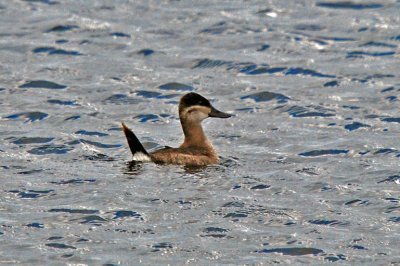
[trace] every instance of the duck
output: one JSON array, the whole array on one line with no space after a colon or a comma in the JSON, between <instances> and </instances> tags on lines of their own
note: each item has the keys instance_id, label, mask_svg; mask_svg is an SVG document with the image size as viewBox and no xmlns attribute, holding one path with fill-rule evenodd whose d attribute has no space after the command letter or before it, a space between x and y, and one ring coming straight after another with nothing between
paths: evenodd
<instances>
[{"instance_id":1,"label":"duck","mask_svg":"<svg viewBox=\"0 0 400 266\"><path fill-rule=\"evenodd\" d=\"M191 91L180 98L179 107L179 116L184 136L184 141L178 148L169 147L165 147L152 152L147 152L146 150L132 130L127 127L123 122L121 123L122 129L133 157L133 161L140 162L153 162L157 164L169 164L193 166L205 166L219 163L219 157L211 142L210 142L205 134L201 122L207 118L230 118L232 115L218 110L212 106L209 100L199 94Z\"/></svg>"}]
</instances>

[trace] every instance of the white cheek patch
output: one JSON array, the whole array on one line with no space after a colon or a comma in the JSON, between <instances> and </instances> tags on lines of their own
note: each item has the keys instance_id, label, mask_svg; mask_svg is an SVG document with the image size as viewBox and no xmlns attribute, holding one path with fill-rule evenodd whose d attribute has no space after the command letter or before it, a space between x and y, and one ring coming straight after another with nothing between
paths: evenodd
<instances>
[{"instance_id":1,"label":"white cheek patch","mask_svg":"<svg viewBox=\"0 0 400 266\"><path fill-rule=\"evenodd\" d=\"M135 161L150 162L151 160L151 158L147 155L141 152L138 152L133 155L133 160Z\"/></svg>"},{"instance_id":2,"label":"white cheek patch","mask_svg":"<svg viewBox=\"0 0 400 266\"><path fill-rule=\"evenodd\" d=\"M193 106L187 109L189 110L186 111L186 115L185 115L187 120L196 121L200 122L209 117L208 116L209 111L207 107L201 106Z\"/></svg>"},{"instance_id":3,"label":"white cheek patch","mask_svg":"<svg viewBox=\"0 0 400 266\"><path fill-rule=\"evenodd\" d=\"M207 118L208 116L208 115L200 111L194 111L193 118L198 121L201 121Z\"/></svg>"}]
</instances>

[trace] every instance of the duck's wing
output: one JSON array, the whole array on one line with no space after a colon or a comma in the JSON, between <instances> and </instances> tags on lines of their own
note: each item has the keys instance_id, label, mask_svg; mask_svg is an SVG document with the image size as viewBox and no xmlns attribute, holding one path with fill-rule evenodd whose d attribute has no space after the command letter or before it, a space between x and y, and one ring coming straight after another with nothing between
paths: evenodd
<instances>
[{"instance_id":1,"label":"duck's wing","mask_svg":"<svg viewBox=\"0 0 400 266\"><path fill-rule=\"evenodd\" d=\"M153 162L161 164L169 164L190 165L201 166L205 165L218 163L218 157L205 149L201 148L175 148L167 147L150 153L149 155Z\"/></svg>"},{"instance_id":2,"label":"duck's wing","mask_svg":"<svg viewBox=\"0 0 400 266\"><path fill-rule=\"evenodd\" d=\"M151 161L151 159L148 153L138 139L134 133L123 123L121 123L122 129L125 135L130 149L133 156L133 160L136 161Z\"/></svg>"}]
</instances>

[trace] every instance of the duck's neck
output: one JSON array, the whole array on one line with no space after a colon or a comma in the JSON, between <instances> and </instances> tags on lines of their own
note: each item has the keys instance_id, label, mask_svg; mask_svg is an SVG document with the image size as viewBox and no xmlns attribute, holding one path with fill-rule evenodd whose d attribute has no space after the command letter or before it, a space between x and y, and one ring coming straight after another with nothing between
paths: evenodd
<instances>
[{"instance_id":1,"label":"duck's neck","mask_svg":"<svg viewBox=\"0 0 400 266\"><path fill-rule=\"evenodd\" d=\"M203 129L200 122L182 121L181 122L184 135L185 138L183 143L181 146L182 148L191 147L209 147L212 145L211 144L204 133Z\"/></svg>"}]
</instances>

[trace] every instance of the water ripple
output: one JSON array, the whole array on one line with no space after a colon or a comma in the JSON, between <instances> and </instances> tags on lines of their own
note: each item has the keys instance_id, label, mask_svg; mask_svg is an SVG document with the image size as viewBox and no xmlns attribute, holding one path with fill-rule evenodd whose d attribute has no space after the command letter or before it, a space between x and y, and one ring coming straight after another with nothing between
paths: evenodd
<instances>
[{"instance_id":1,"label":"water ripple","mask_svg":"<svg viewBox=\"0 0 400 266\"><path fill-rule=\"evenodd\" d=\"M203 237L208 237L219 238L223 238L227 237L227 236L226 232L230 231L227 229L216 227L208 227L203 230L203 233L205 233L199 236Z\"/></svg>"},{"instance_id":2,"label":"water ripple","mask_svg":"<svg viewBox=\"0 0 400 266\"><path fill-rule=\"evenodd\" d=\"M48 117L48 114L46 113L35 111L37 112L24 112L11 115L5 117L5 118L10 119L17 119L21 117L22 117L26 118L25 122L33 122L42 120Z\"/></svg>"},{"instance_id":3,"label":"water ripple","mask_svg":"<svg viewBox=\"0 0 400 266\"><path fill-rule=\"evenodd\" d=\"M100 212L97 210L81 209L77 209L59 208L56 208L48 210L48 212L59 212L75 214L95 214Z\"/></svg>"},{"instance_id":4,"label":"water ripple","mask_svg":"<svg viewBox=\"0 0 400 266\"><path fill-rule=\"evenodd\" d=\"M44 228L44 224L35 222L33 223L27 224L26 227L38 228L41 229L39 228Z\"/></svg>"},{"instance_id":5,"label":"water ripple","mask_svg":"<svg viewBox=\"0 0 400 266\"><path fill-rule=\"evenodd\" d=\"M137 119L138 122L142 123L151 122L155 122L159 121L159 116L154 114L143 114L139 115L133 118Z\"/></svg>"},{"instance_id":6,"label":"water ripple","mask_svg":"<svg viewBox=\"0 0 400 266\"><path fill-rule=\"evenodd\" d=\"M114 37L123 38L131 38L131 36L132 35L121 32L114 32L110 33L110 36Z\"/></svg>"},{"instance_id":7,"label":"water ripple","mask_svg":"<svg viewBox=\"0 0 400 266\"><path fill-rule=\"evenodd\" d=\"M54 42L57 44L64 44L69 42L69 40L65 39L59 39Z\"/></svg>"},{"instance_id":8,"label":"water ripple","mask_svg":"<svg viewBox=\"0 0 400 266\"><path fill-rule=\"evenodd\" d=\"M51 190L29 190L25 191L15 190L10 190L9 192L17 194L18 197L28 199L33 199L45 196L50 193L55 191L50 189Z\"/></svg>"},{"instance_id":9,"label":"water ripple","mask_svg":"<svg viewBox=\"0 0 400 266\"><path fill-rule=\"evenodd\" d=\"M299 156L310 157L324 156L329 155L333 155L346 154L350 151L348 150L333 149L330 149L326 150L316 150L300 153Z\"/></svg>"},{"instance_id":10,"label":"water ripple","mask_svg":"<svg viewBox=\"0 0 400 266\"><path fill-rule=\"evenodd\" d=\"M34 3L36 2L45 4L50 5L54 5L59 4L59 2L50 0L22 0L26 2Z\"/></svg>"},{"instance_id":11,"label":"water ripple","mask_svg":"<svg viewBox=\"0 0 400 266\"><path fill-rule=\"evenodd\" d=\"M79 130L74 133L76 134L91 136L95 136L102 137L107 136L110 134L94 131Z\"/></svg>"},{"instance_id":12,"label":"water ripple","mask_svg":"<svg viewBox=\"0 0 400 266\"><path fill-rule=\"evenodd\" d=\"M249 98L255 100L256 102L260 102L269 101L275 99L276 99L278 103L287 103L290 98L284 95L279 93L275 93L266 91L262 92L260 92L252 94L246 96L242 96L241 99L247 99Z\"/></svg>"},{"instance_id":13,"label":"water ripple","mask_svg":"<svg viewBox=\"0 0 400 266\"><path fill-rule=\"evenodd\" d=\"M111 96L102 101L105 103L109 103L119 105L132 104L136 104L141 102L141 100L140 99L132 98L124 94L115 94Z\"/></svg>"},{"instance_id":14,"label":"water ripple","mask_svg":"<svg viewBox=\"0 0 400 266\"><path fill-rule=\"evenodd\" d=\"M171 249L173 248L173 244L169 242L162 242L160 243L159 243L152 245L153 250L151 251L156 252L157 252L161 250L162 249Z\"/></svg>"},{"instance_id":15,"label":"water ripple","mask_svg":"<svg viewBox=\"0 0 400 266\"><path fill-rule=\"evenodd\" d=\"M367 205L369 205L369 201L368 200L364 200L356 199L355 200L351 200L345 203L344 205L351 206Z\"/></svg>"},{"instance_id":16,"label":"water ripple","mask_svg":"<svg viewBox=\"0 0 400 266\"><path fill-rule=\"evenodd\" d=\"M388 221L396 223L400 223L400 216L395 217L397 216L393 217L390 217L388 220Z\"/></svg>"},{"instance_id":17,"label":"water ripple","mask_svg":"<svg viewBox=\"0 0 400 266\"><path fill-rule=\"evenodd\" d=\"M24 83L18 87L20 88L37 88L56 89L63 89L67 88L67 86L59 84L58 84L54 82L43 80L35 80Z\"/></svg>"},{"instance_id":18,"label":"water ripple","mask_svg":"<svg viewBox=\"0 0 400 266\"><path fill-rule=\"evenodd\" d=\"M136 95L146 98L150 99L154 98L161 99L169 99L173 98L178 97L181 95L179 94L174 94L176 93L170 94L164 95L164 94L157 92L153 91L139 90L137 92L136 90Z\"/></svg>"},{"instance_id":19,"label":"water ripple","mask_svg":"<svg viewBox=\"0 0 400 266\"><path fill-rule=\"evenodd\" d=\"M228 28L228 26L226 22L224 21L222 21L200 31L200 33L207 33L217 35L224 33Z\"/></svg>"},{"instance_id":20,"label":"water ripple","mask_svg":"<svg viewBox=\"0 0 400 266\"><path fill-rule=\"evenodd\" d=\"M158 92L152 91L138 90L137 92L136 90L136 95L146 98L150 99L153 98L160 98L162 95L163 94Z\"/></svg>"},{"instance_id":21,"label":"water ripple","mask_svg":"<svg viewBox=\"0 0 400 266\"><path fill-rule=\"evenodd\" d=\"M104 222L108 222L106 221L108 220L98 215L87 215L89 216L85 216L78 219L73 219L70 221L78 221L82 224L88 224L96 226L101 226Z\"/></svg>"},{"instance_id":22,"label":"water ripple","mask_svg":"<svg viewBox=\"0 0 400 266\"><path fill-rule=\"evenodd\" d=\"M293 106L283 110L286 112L291 116L296 118L313 117L328 117L335 116L335 114L331 112L334 111L320 106L310 106L306 107L300 106ZM310 110L310 109L314 109L315 110Z\"/></svg>"},{"instance_id":23,"label":"water ripple","mask_svg":"<svg viewBox=\"0 0 400 266\"><path fill-rule=\"evenodd\" d=\"M360 128L367 128L372 126L358 122L353 122L352 124L348 124L344 126L345 129L349 131L352 131L356 130Z\"/></svg>"},{"instance_id":24,"label":"water ripple","mask_svg":"<svg viewBox=\"0 0 400 266\"><path fill-rule=\"evenodd\" d=\"M23 171L17 172L17 174L20 174L27 175L39 173L43 171L43 169L31 169L33 170Z\"/></svg>"},{"instance_id":25,"label":"water ripple","mask_svg":"<svg viewBox=\"0 0 400 266\"><path fill-rule=\"evenodd\" d=\"M242 202L238 201L232 201L234 202L229 202L223 205L222 207L233 207L242 208L246 205Z\"/></svg>"},{"instance_id":26,"label":"water ripple","mask_svg":"<svg viewBox=\"0 0 400 266\"><path fill-rule=\"evenodd\" d=\"M259 52L267 50L271 47L270 46L269 44L262 44L264 45L260 45L262 46L255 51L258 51Z\"/></svg>"},{"instance_id":27,"label":"water ripple","mask_svg":"<svg viewBox=\"0 0 400 266\"><path fill-rule=\"evenodd\" d=\"M352 81L354 81L362 83L366 83L372 81L370 80L378 79L380 80L386 78L393 78L396 76L392 74L383 74L377 73L379 74L367 75L365 77L359 78L352 78Z\"/></svg>"},{"instance_id":28,"label":"water ripple","mask_svg":"<svg viewBox=\"0 0 400 266\"><path fill-rule=\"evenodd\" d=\"M114 216L113 219L121 219L125 218L130 217L137 219L143 220L143 217L138 213L134 211L118 210L120 211L117 211L113 212Z\"/></svg>"},{"instance_id":29,"label":"water ripple","mask_svg":"<svg viewBox=\"0 0 400 266\"><path fill-rule=\"evenodd\" d=\"M260 184L261 185L257 185L250 188L250 189L255 190L260 190L267 189L271 187L270 185Z\"/></svg>"},{"instance_id":30,"label":"water ripple","mask_svg":"<svg viewBox=\"0 0 400 266\"><path fill-rule=\"evenodd\" d=\"M76 115L72 116L65 118L65 121L71 121L80 119L82 117L79 115Z\"/></svg>"},{"instance_id":31,"label":"water ripple","mask_svg":"<svg viewBox=\"0 0 400 266\"><path fill-rule=\"evenodd\" d=\"M272 67L266 64L256 64L249 62L242 62L238 63L232 61L216 60L205 58L195 60L192 68L212 68L224 66L226 70L235 70L241 73L248 75L273 74L277 74L279 73L288 76L292 75L305 76L309 76L323 78L336 78L335 75L326 74L310 69L303 68L299 67L289 67L291 68L283 67Z\"/></svg>"},{"instance_id":32,"label":"water ripple","mask_svg":"<svg viewBox=\"0 0 400 266\"><path fill-rule=\"evenodd\" d=\"M371 9L376 9L381 8L384 6L382 4L376 3L364 3L366 4L352 2L350 1L340 1L338 2L318 2L317 1L316 6L320 7L336 9L352 9L356 10Z\"/></svg>"},{"instance_id":33,"label":"water ripple","mask_svg":"<svg viewBox=\"0 0 400 266\"><path fill-rule=\"evenodd\" d=\"M243 218L248 217L248 215L246 211L242 210L238 211L232 212L231 213L227 213L224 217L225 218Z\"/></svg>"},{"instance_id":34,"label":"water ripple","mask_svg":"<svg viewBox=\"0 0 400 266\"><path fill-rule=\"evenodd\" d=\"M323 84L325 85L322 86L327 87L335 87L339 85L339 82L336 80L332 80L334 81L330 81Z\"/></svg>"},{"instance_id":35,"label":"water ripple","mask_svg":"<svg viewBox=\"0 0 400 266\"><path fill-rule=\"evenodd\" d=\"M206 58L204 59L199 59L194 61L194 65L192 67L193 69L198 68L211 68L227 65L229 66L233 64L234 63L230 61L218 60L214 60Z\"/></svg>"},{"instance_id":36,"label":"water ripple","mask_svg":"<svg viewBox=\"0 0 400 266\"><path fill-rule=\"evenodd\" d=\"M18 139L17 139L11 142L18 145L24 144L23 145L27 144L40 143L46 143L51 142L54 138L36 137L22 137Z\"/></svg>"},{"instance_id":37,"label":"water ripple","mask_svg":"<svg viewBox=\"0 0 400 266\"><path fill-rule=\"evenodd\" d=\"M396 183L400 184L400 175L392 175L384 179L377 182L378 183Z\"/></svg>"},{"instance_id":38,"label":"water ripple","mask_svg":"<svg viewBox=\"0 0 400 266\"><path fill-rule=\"evenodd\" d=\"M356 39L355 38L347 37L343 37L327 36L319 36L318 38L329 41L340 42L347 42L356 41Z\"/></svg>"},{"instance_id":39,"label":"water ripple","mask_svg":"<svg viewBox=\"0 0 400 266\"><path fill-rule=\"evenodd\" d=\"M373 154L375 155L384 154L388 154L397 152L397 150L396 149L388 148L384 148L376 150Z\"/></svg>"},{"instance_id":40,"label":"water ripple","mask_svg":"<svg viewBox=\"0 0 400 266\"><path fill-rule=\"evenodd\" d=\"M380 47L393 48L397 48L397 45L385 43L383 42L381 42L371 41L360 45L360 47Z\"/></svg>"},{"instance_id":41,"label":"water ripple","mask_svg":"<svg viewBox=\"0 0 400 266\"><path fill-rule=\"evenodd\" d=\"M315 24L298 24L294 26L294 29L304 31L320 31L326 29L326 27L321 25Z\"/></svg>"},{"instance_id":42,"label":"water ripple","mask_svg":"<svg viewBox=\"0 0 400 266\"><path fill-rule=\"evenodd\" d=\"M99 148L117 148L123 146L120 144L105 144L98 142L82 139L79 140L80 143L84 143L87 144L92 145Z\"/></svg>"},{"instance_id":43,"label":"water ripple","mask_svg":"<svg viewBox=\"0 0 400 266\"><path fill-rule=\"evenodd\" d=\"M337 220L323 220L317 219L319 220L311 220L307 221L311 224L322 225L334 226L337 225L342 226L346 226L350 224L349 222L341 222Z\"/></svg>"},{"instance_id":44,"label":"water ripple","mask_svg":"<svg viewBox=\"0 0 400 266\"><path fill-rule=\"evenodd\" d=\"M285 75L298 75L309 76L327 78L334 78L337 76L320 73L314 70L301 68L289 68L285 73Z\"/></svg>"},{"instance_id":45,"label":"water ripple","mask_svg":"<svg viewBox=\"0 0 400 266\"><path fill-rule=\"evenodd\" d=\"M180 83L174 82L170 83L167 83L159 86L158 88L162 90L167 90L184 91L192 91L196 90L192 86Z\"/></svg>"},{"instance_id":46,"label":"water ripple","mask_svg":"<svg viewBox=\"0 0 400 266\"><path fill-rule=\"evenodd\" d=\"M34 53L40 54L38 53L44 53L50 55L69 55L78 56L82 55L80 52L72 50L68 50L52 47L38 47L32 50L33 54Z\"/></svg>"},{"instance_id":47,"label":"water ripple","mask_svg":"<svg viewBox=\"0 0 400 266\"><path fill-rule=\"evenodd\" d=\"M94 161L115 161L115 159L104 154L98 153L94 154L88 155L83 155L83 158L87 160Z\"/></svg>"},{"instance_id":48,"label":"water ripple","mask_svg":"<svg viewBox=\"0 0 400 266\"><path fill-rule=\"evenodd\" d=\"M48 183L59 185L79 184L92 183L96 182L96 179L70 179L70 180L52 181Z\"/></svg>"},{"instance_id":49,"label":"water ripple","mask_svg":"<svg viewBox=\"0 0 400 266\"><path fill-rule=\"evenodd\" d=\"M146 57L147 56L153 55L155 52L154 50L150 49L143 49L136 52L138 54Z\"/></svg>"},{"instance_id":50,"label":"water ripple","mask_svg":"<svg viewBox=\"0 0 400 266\"><path fill-rule=\"evenodd\" d=\"M46 243L45 245L49 247L55 248L58 249L76 249L76 247L70 245L59 243Z\"/></svg>"},{"instance_id":51,"label":"water ripple","mask_svg":"<svg viewBox=\"0 0 400 266\"><path fill-rule=\"evenodd\" d=\"M53 27L46 31L47 33L52 32L63 32L70 31L75 29L79 29L79 26L75 25L68 24L64 25L58 25Z\"/></svg>"},{"instance_id":52,"label":"water ripple","mask_svg":"<svg viewBox=\"0 0 400 266\"><path fill-rule=\"evenodd\" d=\"M392 203L400 203L400 198L396 198L390 197L388 198L386 198L384 199ZM396 175L398 176L394 176L397 178L395 179L400 181L400 176ZM400 209L400 205L399 206L395 206L392 208L399 209ZM379 181L378 183L380 183Z\"/></svg>"},{"instance_id":53,"label":"water ripple","mask_svg":"<svg viewBox=\"0 0 400 266\"><path fill-rule=\"evenodd\" d=\"M73 106L78 106L80 105L75 102L77 101L72 101L68 100L66 101L54 99L51 99L47 101L48 103L60 105Z\"/></svg>"},{"instance_id":54,"label":"water ripple","mask_svg":"<svg viewBox=\"0 0 400 266\"><path fill-rule=\"evenodd\" d=\"M72 150L72 148L67 147L64 145L54 145L48 144L50 145L45 145L38 147L32 149L27 151L28 153L36 155L40 155L59 154L65 154Z\"/></svg>"},{"instance_id":55,"label":"water ripple","mask_svg":"<svg viewBox=\"0 0 400 266\"><path fill-rule=\"evenodd\" d=\"M347 58L359 58L364 56L379 57L386 56L390 56L395 54L397 53L393 51L381 52L373 52L357 51L353 51L351 52L347 52Z\"/></svg>"},{"instance_id":56,"label":"water ripple","mask_svg":"<svg viewBox=\"0 0 400 266\"><path fill-rule=\"evenodd\" d=\"M259 253L279 253L283 255L295 256L312 255L317 255L324 252L323 250L314 248L307 248L299 247L296 247L292 248L279 248L267 249L263 249L256 252Z\"/></svg>"},{"instance_id":57,"label":"water ripple","mask_svg":"<svg viewBox=\"0 0 400 266\"><path fill-rule=\"evenodd\" d=\"M330 255L325 257L324 260L325 260L329 262L336 262L342 260L346 260L346 256L342 254L337 254L339 255Z\"/></svg>"},{"instance_id":58,"label":"water ripple","mask_svg":"<svg viewBox=\"0 0 400 266\"><path fill-rule=\"evenodd\" d=\"M397 118L391 117L387 118L381 118L381 121L392 123L400 123L400 117L395 117Z\"/></svg>"}]
</instances>

